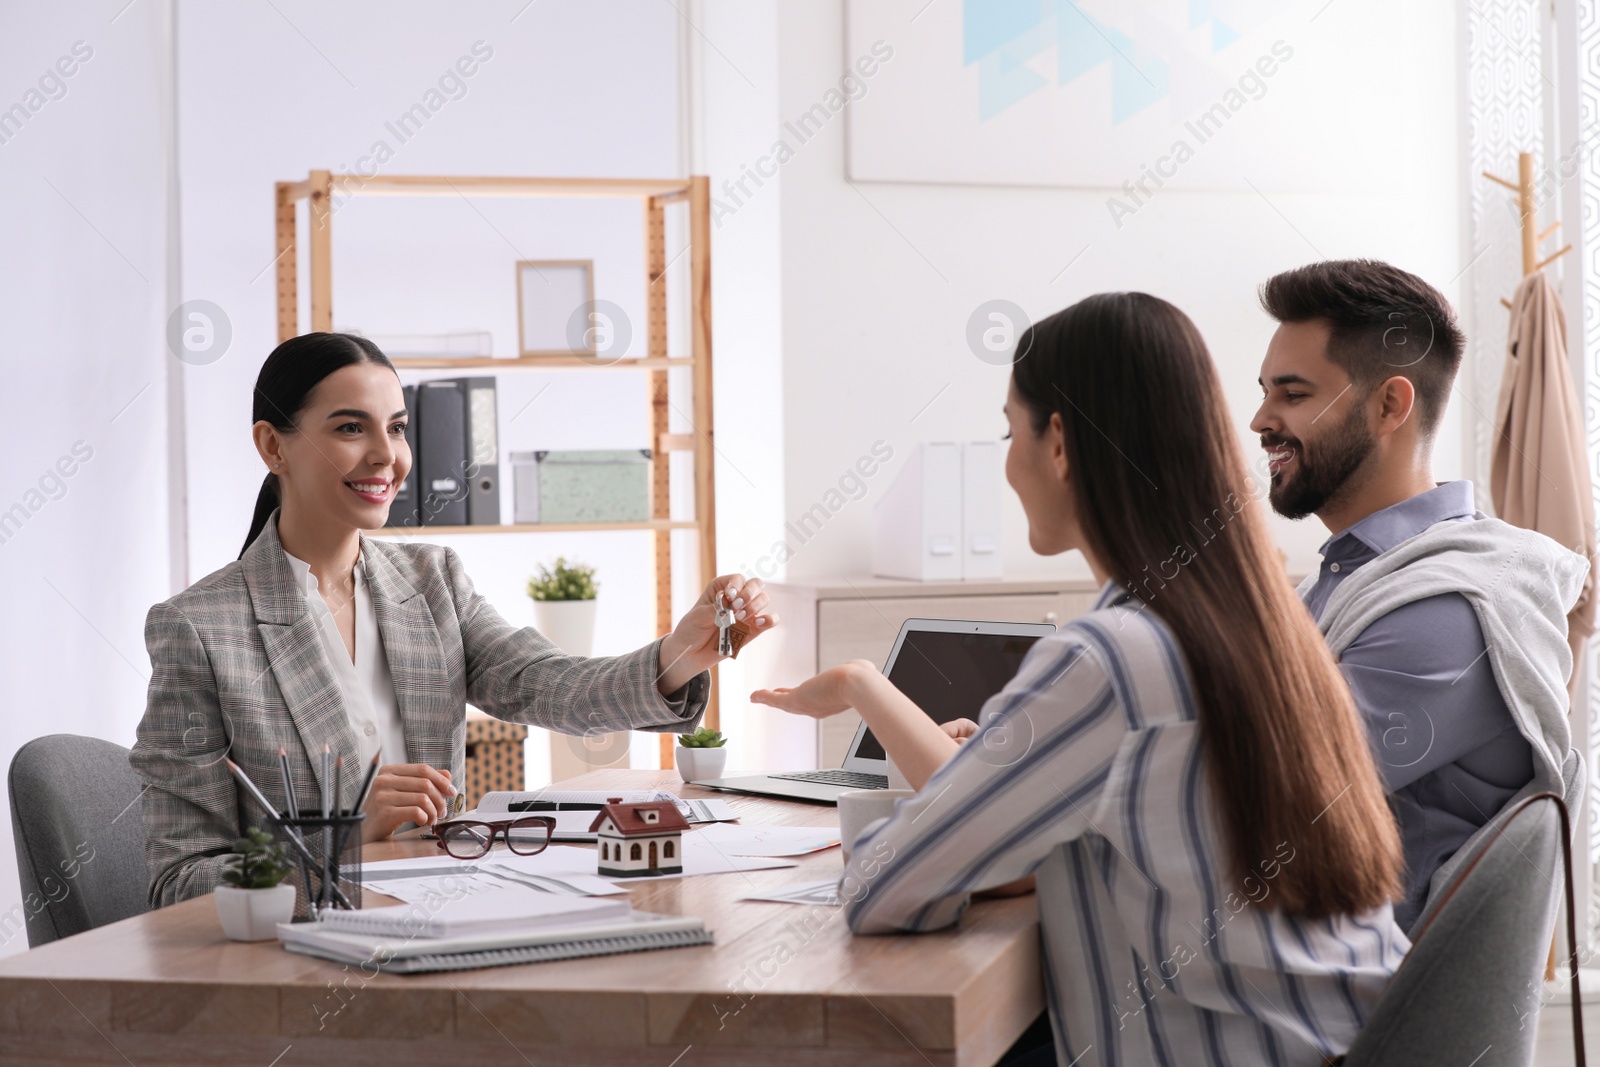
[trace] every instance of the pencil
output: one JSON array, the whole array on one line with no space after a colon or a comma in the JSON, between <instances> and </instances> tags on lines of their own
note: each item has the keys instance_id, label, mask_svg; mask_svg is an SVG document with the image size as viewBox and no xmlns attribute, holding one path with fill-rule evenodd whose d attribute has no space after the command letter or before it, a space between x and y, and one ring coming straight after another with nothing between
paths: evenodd
<instances>
[{"instance_id":1,"label":"pencil","mask_svg":"<svg viewBox=\"0 0 1600 1067\"><path fill-rule=\"evenodd\" d=\"M381 757L381 751L373 756L364 779L353 814L363 810L374 783L379 766Z\"/></svg>"},{"instance_id":2,"label":"pencil","mask_svg":"<svg viewBox=\"0 0 1600 1067\"><path fill-rule=\"evenodd\" d=\"M280 747L279 757L281 774L286 800L286 810L290 818L299 819L298 807L293 787L288 759L285 747Z\"/></svg>"},{"instance_id":3,"label":"pencil","mask_svg":"<svg viewBox=\"0 0 1600 1067\"><path fill-rule=\"evenodd\" d=\"M293 786L289 764L285 747L280 747L279 760L285 794L288 818L299 820L299 810ZM310 914L313 910L310 871L304 861L296 864L300 869L307 913Z\"/></svg>"},{"instance_id":4,"label":"pencil","mask_svg":"<svg viewBox=\"0 0 1600 1067\"><path fill-rule=\"evenodd\" d=\"M322 760L323 771L321 784L322 816L324 824L321 834L322 847L321 880L318 895L319 906L323 905L328 898L332 843L331 825L328 821L332 816L332 798L330 790L332 771L332 756L330 746L325 742Z\"/></svg>"}]
</instances>

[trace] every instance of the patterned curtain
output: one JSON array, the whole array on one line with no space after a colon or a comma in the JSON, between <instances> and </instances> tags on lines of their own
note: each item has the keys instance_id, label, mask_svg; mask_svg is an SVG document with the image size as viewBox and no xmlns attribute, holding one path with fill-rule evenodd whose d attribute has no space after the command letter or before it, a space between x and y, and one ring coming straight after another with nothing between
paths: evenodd
<instances>
[{"instance_id":1,"label":"patterned curtain","mask_svg":"<svg viewBox=\"0 0 1600 1067\"><path fill-rule=\"evenodd\" d=\"M1567 224L1579 231L1569 235L1578 253L1564 269L1577 271L1577 285L1567 285L1566 294L1581 293L1581 322L1568 321L1569 338L1581 337L1584 378L1585 417L1592 470L1600 477L1600 0L1577 0L1573 47L1563 48L1563 56L1575 58L1577 135L1556 164L1557 181L1579 181L1582 217ZM1600 792L1594 739L1600 738L1600 635L1594 636L1588 644L1589 679L1585 737L1590 783L1587 796L1588 887L1586 937L1591 947L1600 941L1600 895L1593 891L1600 881ZM1596 485L1597 511L1600 515L1600 480Z\"/></svg>"},{"instance_id":2,"label":"patterned curtain","mask_svg":"<svg viewBox=\"0 0 1600 1067\"><path fill-rule=\"evenodd\" d=\"M1508 297L1521 278L1520 235L1513 193L1481 177L1485 170L1515 181L1518 152L1534 153L1540 230L1561 219L1560 239L1540 245L1542 256L1571 241L1576 251L1546 269L1568 312L1568 338L1581 374L1592 469L1600 476L1600 0L1555 0L1556 10L1537 0L1474 0L1463 8L1467 31L1469 255L1462 278L1462 318L1469 345L1456 392L1470 444L1468 453L1481 507L1488 508L1488 462L1494 439L1493 417L1504 365L1507 314L1499 299ZM1589 947L1600 939L1600 788L1594 739L1600 736L1600 640L1589 641L1586 707L1573 709L1573 740L1585 752L1591 783L1574 831L1588 844L1587 862L1579 870L1580 930ZM1572 39L1547 39L1559 24ZM1572 218L1574 202L1581 201L1581 218ZM1600 483L1596 483L1596 503L1600 511Z\"/></svg>"},{"instance_id":3,"label":"patterned curtain","mask_svg":"<svg viewBox=\"0 0 1600 1067\"><path fill-rule=\"evenodd\" d=\"M1536 0L1479 0L1465 6L1468 49L1468 150L1469 256L1462 278L1462 324L1467 336L1467 349L1455 397L1470 444L1468 457L1480 509L1489 510L1488 471L1495 433L1493 421L1504 362L1509 317L1500 300L1509 298L1521 280L1520 225L1513 192L1482 177L1484 170L1515 182L1519 152L1535 153L1535 173L1543 173L1541 154L1547 97L1554 98L1554 88L1544 77L1541 60L1541 4Z\"/></svg>"}]
</instances>

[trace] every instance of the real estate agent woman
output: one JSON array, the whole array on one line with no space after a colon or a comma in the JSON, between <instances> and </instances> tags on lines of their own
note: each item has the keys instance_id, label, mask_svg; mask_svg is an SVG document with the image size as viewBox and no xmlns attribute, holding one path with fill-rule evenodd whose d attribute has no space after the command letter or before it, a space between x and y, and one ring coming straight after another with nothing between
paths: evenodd
<instances>
[{"instance_id":1,"label":"real estate agent woman","mask_svg":"<svg viewBox=\"0 0 1600 1067\"><path fill-rule=\"evenodd\" d=\"M512 626L477 592L453 549L431 544L368 538L361 531L384 526L396 487L411 469L402 388L392 364L371 341L347 334L314 333L288 340L268 355L254 393L254 442L269 469L241 557L149 611L145 636L152 664L147 707L130 761L147 786L142 796L151 905L161 906L211 891L219 880L221 857L243 830L265 818L231 778L223 759L235 761L276 805L285 805L278 751L286 750L299 805L318 808L323 746L344 759L339 804L354 805L366 765L381 751L380 771L366 806L365 839L385 838L407 823L426 824L449 811L464 773L465 704L503 719L571 734L619 730L684 732L694 728L706 706L710 668L718 659L712 602L717 592L729 592L740 628L751 638L775 625L760 580L718 576L671 633L628 655L591 658L566 655L533 628Z\"/></svg>"}]
</instances>

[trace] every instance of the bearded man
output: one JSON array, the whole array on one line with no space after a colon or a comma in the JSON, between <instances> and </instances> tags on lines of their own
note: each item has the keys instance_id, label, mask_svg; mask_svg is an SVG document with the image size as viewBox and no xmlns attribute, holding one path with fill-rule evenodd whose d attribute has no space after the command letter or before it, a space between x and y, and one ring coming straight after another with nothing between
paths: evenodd
<instances>
[{"instance_id":1,"label":"bearded man","mask_svg":"<svg viewBox=\"0 0 1600 1067\"><path fill-rule=\"evenodd\" d=\"M1329 529L1318 573L1308 576L1298 591L1318 622L1366 720L1402 834L1407 865L1405 899L1394 904L1398 925L1411 930L1434 890L1448 882L1473 835L1507 805L1547 789L1576 804L1583 790L1582 758L1571 748L1566 684L1572 665L1565 620L1581 588L1588 561L1542 535L1507 525L1477 511L1470 481L1434 482L1431 453L1465 345L1449 303L1439 291L1412 274L1373 260L1319 262L1274 276L1260 288L1261 305L1279 323L1260 368L1263 401L1251 424L1266 452L1272 508L1292 520L1314 515Z\"/></svg>"}]
</instances>

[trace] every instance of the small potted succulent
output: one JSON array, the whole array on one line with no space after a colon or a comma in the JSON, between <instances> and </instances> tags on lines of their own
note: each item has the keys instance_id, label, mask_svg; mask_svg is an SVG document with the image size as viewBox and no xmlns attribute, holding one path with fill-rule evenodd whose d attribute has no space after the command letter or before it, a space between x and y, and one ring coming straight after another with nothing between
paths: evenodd
<instances>
[{"instance_id":1,"label":"small potted succulent","mask_svg":"<svg viewBox=\"0 0 1600 1067\"><path fill-rule=\"evenodd\" d=\"M722 776L726 761L726 737L719 731L703 727L690 734L679 735L679 742L674 751L676 767L681 778L686 782L716 779Z\"/></svg>"},{"instance_id":2,"label":"small potted succulent","mask_svg":"<svg viewBox=\"0 0 1600 1067\"><path fill-rule=\"evenodd\" d=\"M559 648L572 655L587 656L592 654L598 584L594 580L595 568L579 564L569 564L564 557L557 557L552 569L540 564L538 575L529 579L526 592L534 601L536 619L539 631Z\"/></svg>"},{"instance_id":3,"label":"small potted succulent","mask_svg":"<svg viewBox=\"0 0 1600 1067\"><path fill-rule=\"evenodd\" d=\"M284 847L261 829L252 827L245 836L234 841L233 850L223 860L222 883L214 890L218 915L226 937L238 941L258 941L276 938L276 924L292 921L296 900L295 885L283 881L294 869Z\"/></svg>"}]
</instances>

